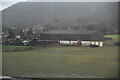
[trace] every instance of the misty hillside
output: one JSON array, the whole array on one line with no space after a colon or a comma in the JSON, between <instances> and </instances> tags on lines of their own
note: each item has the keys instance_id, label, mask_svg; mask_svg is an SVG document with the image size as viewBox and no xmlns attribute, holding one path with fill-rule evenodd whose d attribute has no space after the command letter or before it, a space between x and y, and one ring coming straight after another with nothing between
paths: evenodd
<instances>
[{"instance_id":1,"label":"misty hillside","mask_svg":"<svg viewBox=\"0 0 120 80\"><path fill-rule=\"evenodd\" d=\"M26 28L29 27L33 27L35 25L39 24L43 26L43 25L48 24L52 25L58 28L68 26L70 26L82 24L87 24L91 23L100 24L105 24L104 26L110 27L109 26L115 27L117 24L117 13L118 8L117 7L117 3L109 2L103 2L105 3L100 2L96 3L98 2L20 2L22 3L18 3L2 11L3 13L3 25L7 26L8 27L22 27Z\"/></svg>"}]
</instances>

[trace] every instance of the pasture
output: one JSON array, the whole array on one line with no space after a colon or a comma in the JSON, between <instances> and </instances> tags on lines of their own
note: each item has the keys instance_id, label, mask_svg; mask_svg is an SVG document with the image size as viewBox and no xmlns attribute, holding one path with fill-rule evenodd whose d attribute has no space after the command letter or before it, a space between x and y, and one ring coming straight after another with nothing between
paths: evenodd
<instances>
[{"instance_id":1,"label":"pasture","mask_svg":"<svg viewBox=\"0 0 120 80\"><path fill-rule=\"evenodd\" d=\"M112 40L108 40L108 42L116 42L120 41L120 35L105 35L104 37L112 38Z\"/></svg>"},{"instance_id":2,"label":"pasture","mask_svg":"<svg viewBox=\"0 0 120 80\"><path fill-rule=\"evenodd\" d=\"M105 37L107 37L118 40L119 37L120 39L120 35L105 35Z\"/></svg>"},{"instance_id":3,"label":"pasture","mask_svg":"<svg viewBox=\"0 0 120 80\"><path fill-rule=\"evenodd\" d=\"M107 40L103 42L106 44L113 44L117 42L120 42L120 35L105 35L104 37L112 38L112 40Z\"/></svg>"},{"instance_id":4,"label":"pasture","mask_svg":"<svg viewBox=\"0 0 120 80\"><path fill-rule=\"evenodd\" d=\"M5 52L3 51L7 52L14 51L19 50L17 51L28 48L30 47L26 46L12 46L8 45L6 46L2 46L2 51Z\"/></svg>"},{"instance_id":5,"label":"pasture","mask_svg":"<svg viewBox=\"0 0 120 80\"><path fill-rule=\"evenodd\" d=\"M111 78L118 77L118 47L114 46L102 47L93 48L89 47L79 47L71 46L63 47L57 46L59 47L41 47L33 50L16 52L3 52L3 75L10 76L23 77L42 78L46 77L51 78L55 77L58 78L89 78L102 77L106 78L107 77Z\"/></svg>"}]
</instances>

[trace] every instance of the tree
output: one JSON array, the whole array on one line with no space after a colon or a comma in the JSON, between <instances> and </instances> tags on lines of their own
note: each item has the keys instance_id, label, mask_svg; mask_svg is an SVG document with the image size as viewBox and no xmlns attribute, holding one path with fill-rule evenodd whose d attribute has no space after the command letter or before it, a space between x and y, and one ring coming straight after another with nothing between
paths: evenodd
<instances>
[{"instance_id":1,"label":"tree","mask_svg":"<svg viewBox=\"0 0 120 80\"><path fill-rule=\"evenodd\" d=\"M86 29L91 30L96 30L96 25L94 24L88 24L86 27Z\"/></svg>"},{"instance_id":2,"label":"tree","mask_svg":"<svg viewBox=\"0 0 120 80\"><path fill-rule=\"evenodd\" d=\"M15 34L13 29L10 29L8 32L9 34L7 38L10 39L15 38Z\"/></svg>"},{"instance_id":3,"label":"tree","mask_svg":"<svg viewBox=\"0 0 120 80\"><path fill-rule=\"evenodd\" d=\"M105 34L107 33L107 27L100 27L100 31Z\"/></svg>"},{"instance_id":4,"label":"tree","mask_svg":"<svg viewBox=\"0 0 120 80\"><path fill-rule=\"evenodd\" d=\"M27 34L28 36L33 35L33 31L31 27L27 32Z\"/></svg>"},{"instance_id":5,"label":"tree","mask_svg":"<svg viewBox=\"0 0 120 80\"><path fill-rule=\"evenodd\" d=\"M79 28L78 24L77 26L76 24L74 27L74 30L78 30Z\"/></svg>"},{"instance_id":6,"label":"tree","mask_svg":"<svg viewBox=\"0 0 120 80\"><path fill-rule=\"evenodd\" d=\"M24 34L23 29L19 29L19 32L20 36L24 36Z\"/></svg>"}]
</instances>

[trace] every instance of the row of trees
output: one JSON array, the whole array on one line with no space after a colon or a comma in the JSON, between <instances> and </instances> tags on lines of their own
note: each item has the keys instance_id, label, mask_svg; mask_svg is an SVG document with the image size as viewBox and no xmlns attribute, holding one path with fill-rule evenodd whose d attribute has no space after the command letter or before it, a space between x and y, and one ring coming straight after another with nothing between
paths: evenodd
<instances>
[{"instance_id":1,"label":"row of trees","mask_svg":"<svg viewBox=\"0 0 120 80\"><path fill-rule=\"evenodd\" d=\"M23 28L25 29L21 28L18 28L14 29L16 28L11 28L4 25L3 25L2 29L3 35L3 37L12 38L13 38L17 35L22 36L30 36L35 34L39 34L45 31L56 29L57 29L59 28L55 26L50 24L45 24L44 26L38 25L34 25L36 26L27 29ZM101 24L93 23L90 23L86 24L81 24L66 26L61 27L58 29L69 30L97 30L103 32L105 34L117 34L118 32L118 26L114 24L109 25L106 23L99 23Z\"/></svg>"},{"instance_id":2,"label":"row of trees","mask_svg":"<svg viewBox=\"0 0 120 80\"><path fill-rule=\"evenodd\" d=\"M3 39L4 38L11 39L16 37L17 36L26 37L24 36L29 36L33 35L33 32L31 28L29 29L18 29L6 27L1 28L3 29L2 32Z\"/></svg>"}]
</instances>

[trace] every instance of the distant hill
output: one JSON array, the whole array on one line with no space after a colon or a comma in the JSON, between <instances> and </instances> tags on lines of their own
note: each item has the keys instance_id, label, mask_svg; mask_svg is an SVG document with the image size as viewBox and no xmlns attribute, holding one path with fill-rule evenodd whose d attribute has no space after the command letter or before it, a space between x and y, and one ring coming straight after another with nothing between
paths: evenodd
<instances>
[{"instance_id":1,"label":"distant hill","mask_svg":"<svg viewBox=\"0 0 120 80\"><path fill-rule=\"evenodd\" d=\"M118 24L116 23L117 19L117 3L113 2L93 2L20 2L2 11L3 19L3 25L9 27L13 27L22 28L22 27L26 28L33 27L33 26L38 24L42 25L49 24L55 26L57 28L74 25L75 24L82 24L95 23L97 24L104 23L108 26L112 24Z\"/></svg>"}]
</instances>

